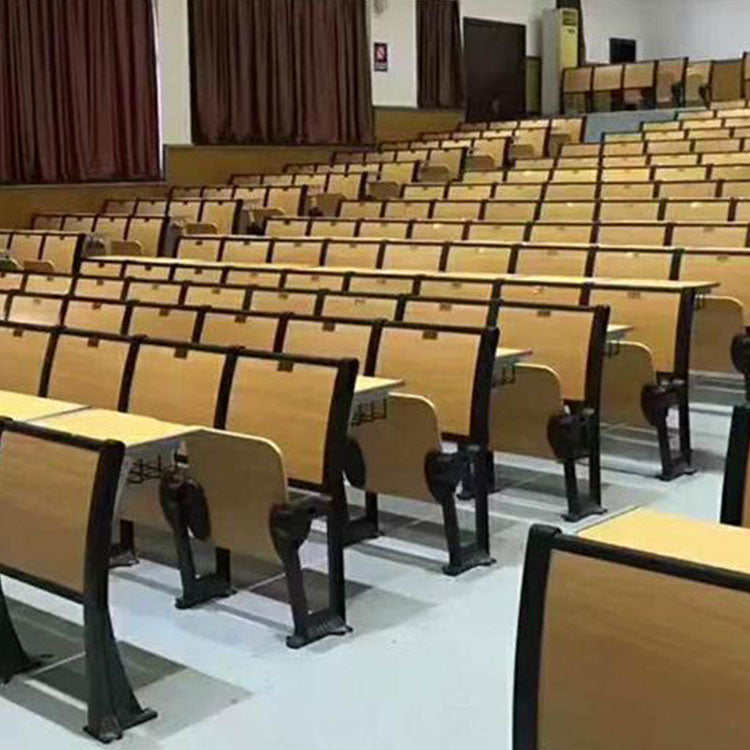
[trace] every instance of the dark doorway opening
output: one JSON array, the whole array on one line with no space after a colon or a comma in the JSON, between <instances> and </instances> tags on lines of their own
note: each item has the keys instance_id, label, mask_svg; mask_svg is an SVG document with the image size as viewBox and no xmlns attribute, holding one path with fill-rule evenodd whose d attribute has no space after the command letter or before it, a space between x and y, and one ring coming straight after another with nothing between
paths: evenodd
<instances>
[{"instance_id":1,"label":"dark doorway opening","mask_svg":"<svg viewBox=\"0 0 750 750\"><path fill-rule=\"evenodd\" d=\"M463 26L465 66L467 87L466 93L467 109L467 121L485 121L509 119L525 116L526 108L526 25L497 22L465 17Z\"/></svg>"}]
</instances>

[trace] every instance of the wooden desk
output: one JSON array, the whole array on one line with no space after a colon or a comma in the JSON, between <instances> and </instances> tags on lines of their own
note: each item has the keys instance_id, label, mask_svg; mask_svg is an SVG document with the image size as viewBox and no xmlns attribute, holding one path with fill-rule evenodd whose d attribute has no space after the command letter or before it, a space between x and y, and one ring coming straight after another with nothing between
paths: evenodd
<instances>
[{"instance_id":1,"label":"wooden desk","mask_svg":"<svg viewBox=\"0 0 750 750\"><path fill-rule=\"evenodd\" d=\"M363 376L358 376L356 380L350 416L350 425L355 425L381 418L386 414L386 402L388 394L405 384L405 380Z\"/></svg>"},{"instance_id":2,"label":"wooden desk","mask_svg":"<svg viewBox=\"0 0 750 750\"><path fill-rule=\"evenodd\" d=\"M647 509L636 509L581 531L579 535L588 540L614 546L633 549L641 552L739 572L750 575L750 533L747 529L694 520Z\"/></svg>"},{"instance_id":3,"label":"wooden desk","mask_svg":"<svg viewBox=\"0 0 750 750\"><path fill-rule=\"evenodd\" d=\"M520 360L531 355L534 351L530 349L520 349L497 347L495 358L493 372L493 386L502 385L509 382L513 382L515 368Z\"/></svg>"},{"instance_id":4,"label":"wooden desk","mask_svg":"<svg viewBox=\"0 0 750 750\"><path fill-rule=\"evenodd\" d=\"M606 337L607 343L615 343L620 341L626 337L630 332L634 330L634 326L621 324L613 324L608 325Z\"/></svg>"},{"instance_id":5,"label":"wooden desk","mask_svg":"<svg viewBox=\"0 0 750 750\"><path fill-rule=\"evenodd\" d=\"M30 421L85 409L82 405L4 390L0 390L0 416L20 421Z\"/></svg>"},{"instance_id":6,"label":"wooden desk","mask_svg":"<svg viewBox=\"0 0 750 750\"><path fill-rule=\"evenodd\" d=\"M84 408L76 411L40 419L36 421L43 426L98 440L117 440L124 444L128 453L137 452L163 443L178 444L187 435L195 432L200 428L159 421L150 417L99 409L90 409Z\"/></svg>"}]
</instances>

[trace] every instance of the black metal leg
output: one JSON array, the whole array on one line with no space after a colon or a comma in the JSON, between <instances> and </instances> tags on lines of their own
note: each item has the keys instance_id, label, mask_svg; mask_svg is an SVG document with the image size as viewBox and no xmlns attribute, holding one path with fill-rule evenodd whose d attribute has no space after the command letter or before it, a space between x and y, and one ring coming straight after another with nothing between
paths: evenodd
<instances>
[{"instance_id":1,"label":"black metal leg","mask_svg":"<svg viewBox=\"0 0 750 750\"><path fill-rule=\"evenodd\" d=\"M659 479L668 480L674 478L675 474L675 468L673 463L667 423L667 413L664 412L656 425L657 436L659 447L660 458L662 467L662 472Z\"/></svg>"},{"instance_id":2,"label":"black metal leg","mask_svg":"<svg viewBox=\"0 0 750 750\"><path fill-rule=\"evenodd\" d=\"M460 481L460 489L455 496L462 501L469 501L475 497L476 490L475 485L474 467L468 452L467 445L463 443L459 443L457 447L458 453L462 455L464 461L463 466L464 469Z\"/></svg>"},{"instance_id":3,"label":"black metal leg","mask_svg":"<svg viewBox=\"0 0 750 750\"><path fill-rule=\"evenodd\" d=\"M221 564L222 558L217 555L217 570L213 573L200 576L197 572L191 545L186 510L183 506L182 499L183 481L177 474L167 474L161 479L160 490L160 499L163 512L173 532L183 592L176 600L176 608L181 609L189 608L216 598L225 597L234 593L228 574L228 562L224 568Z\"/></svg>"},{"instance_id":4,"label":"black metal leg","mask_svg":"<svg viewBox=\"0 0 750 750\"><path fill-rule=\"evenodd\" d=\"M113 632L107 605L102 606L101 597L92 594L84 596L84 635L88 693L87 724L84 729L88 734L105 743L121 738L124 730L143 723L156 717L156 712L141 707L133 692L120 658Z\"/></svg>"},{"instance_id":5,"label":"black metal leg","mask_svg":"<svg viewBox=\"0 0 750 750\"><path fill-rule=\"evenodd\" d=\"M378 498L377 493L369 492L365 492L365 516L370 524L372 525L375 531L379 533L379 521Z\"/></svg>"},{"instance_id":6,"label":"black metal leg","mask_svg":"<svg viewBox=\"0 0 750 750\"><path fill-rule=\"evenodd\" d=\"M688 391L686 387L681 395L678 414L679 424L679 437L681 458L686 468L690 469L692 458L690 427L690 419Z\"/></svg>"},{"instance_id":7,"label":"black metal leg","mask_svg":"<svg viewBox=\"0 0 750 750\"><path fill-rule=\"evenodd\" d=\"M23 648L18 637L12 622L5 597L0 583L0 681L7 683L16 675L37 667L39 662L30 658Z\"/></svg>"},{"instance_id":8,"label":"black metal leg","mask_svg":"<svg viewBox=\"0 0 750 750\"><path fill-rule=\"evenodd\" d=\"M476 456L475 467L475 508L476 530L476 541L477 547L489 556L490 548L489 509L489 492L488 457L492 462L492 452L484 451Z\"/></svg>"},{"instance_id":9,"label":"black metal leg","mask_svg":"<svg viewBox=\"0 0 750 750\"><path fill-rule=\"evenodd\" d=\"M442 571L447 575L456 576L474 567L495 563L489 554L488 496L486 478L486 449L473 448L456 454L435 453L428 456L426 463L426 472L428 484L435 499L440 505L442 510L449 561ZM464 464L469 461L475 463L474 471L476 498L476 533L474 542L467 545L461 544L457 510L456 487L466 471Z\"/></svg>"},{"instance_id":10,"label":"black metal leg","mask_svg":"<svg viewBox=\"0 0 750 750\"><path fill-rule=\"evenodd\" d=\"M365 540L377 539L380 535L379 524L378 498L377 493L365 492L365 514L355 519L349 519L348 510L339 510L339 517L343 519L343 526L342 537L344 546L349 546Z\"/></svg>"},{"instance_id":11,"label":"black metal leg","mask_svg":"<svg viewBox=\"0 0 750 750\"><path fill-rule=\"evenodd\" d=\"M124 520L120 520L119 525L119 541L113 545L110 552L110 568L123 567L131 567L135 565L139 562L135 549L135 527L132 521Z\"/></svg>"},{"instance_id":12,"label":"black metal leg","mask_svg":"<svg viewBox=\"0 0 750 750\"><path fill-rule=\"evenodd\" d=\"M271 519L271 533L275 548L283 564L292 611L294 626L294 633L287 638L287 646L297 649L329 635L344 635L352 630L346 624L344 567L342 538L343 525L332 508L328 515L327 534L328 538L329 590L329 607L310 612L298 550L307 538L315 511L313 507L296 506L292 507L285 506L274 509Z\"/></svg>"},{"instance_id":13,"label":"black metal leg","mask_svg":"<svg viewBox=\"0 0 750 750\"><path fill-rule=\"evenodd\" d=\"M598 413L592 409L581 409L550 423L549 433L550 443L557 457L563 464L568 511L562 517L567 521L574 522L590 515L606 512L601 503L599 417ZM580 496L576 471L576 460L588 457L590 484L589 494L585 499Z\"/></svg>"}]
</instances>

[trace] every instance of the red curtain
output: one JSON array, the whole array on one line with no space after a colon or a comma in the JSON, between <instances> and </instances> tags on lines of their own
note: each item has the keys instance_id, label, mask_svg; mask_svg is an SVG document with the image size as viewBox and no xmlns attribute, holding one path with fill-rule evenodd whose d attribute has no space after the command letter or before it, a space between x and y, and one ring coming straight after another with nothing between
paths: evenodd
<instances>
[{"instance_id":1,"label":"red curtain","mask_svg":"<svg viewBox=\"0 0 750 750\"><path fill-rule=\"evenodd\" d=\"M0 0L0 182L35 183L147 179L159 177L159 138L154 17L151 0Z\"/></svg>"},{"instance_id":2,"label":"red curtain","mask_svg":"<svg viewBox=\"0 0 750 750\"><path fill-rule=\"evenodd\" d=\"M464 77L459 4L458 0L417 0L418 101L419 106L423 108L461 108L464 103Z\"/></svg>"},{"instance_id":3,"label":"red curtain","mask_svg":"<svg viewBox=\"0 0 750 750\"><path fill-rule=\"evenodd\" d=\"M190 0L193 98L193 141L204 144L276 143L359 143L372 140L373 122L367 29L367 14L364 0Z\"/></svg>"}]
</instances>

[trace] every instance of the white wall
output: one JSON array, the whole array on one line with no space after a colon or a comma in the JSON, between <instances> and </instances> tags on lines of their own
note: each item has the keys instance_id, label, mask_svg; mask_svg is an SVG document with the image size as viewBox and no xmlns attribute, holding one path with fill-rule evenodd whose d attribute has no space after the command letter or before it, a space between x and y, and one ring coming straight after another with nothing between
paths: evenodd
<instances>
[{"instance_id":1,"label":"white wall","mask_svg":"<svg viewBox=\"0 0 750 750\"><path fill-rule=\"evenodd\" d=\"M648 57L688 56L694 59L722 59L737 58L750 48L750 0L651 0L647 5L648 24L650 31Z\"/></svg>"},{"instance_id":2,"label":"white wall","mask_svg":"<svg viewBox=\"0 0 750 750\"><path fill-rule=\"evenodd\" d=\"M191 144L190 68L188 34L188 11L187 0L156 0L159 68L160 107L163 142L169 144Z\"/></svg>"},{"instance_id":3,"label":"white wall","mask_svg":"<svg viewBox=\"0 0 750 750\"><path fill-rule=\"evenodd\" d=\"M372 74L373 101L374 105L416 107L417 101L416 0L387 0L381 13L376 13L374 0L368 0L370 25L370 47L369 51ZM386 42L389 46L389 69L386 73L373 71L373 42Z\"/></svg>"},{"instance_id":4,"label":"white wall","mask_svg":"<svg viewBox=\"0 0 750 750\"><path fill-rule=\"evenodd\" d=\"M660 33L661 29L653 30L650 20L650 7L662 4L665 0L582 0L587 59L591 62L609 62L609 41L610 37L633 39L637 41L637 54L639 59L647 59L652 56L651 49L652 45L651 38L655 31Z\"/></svg>"}]
</instances>

